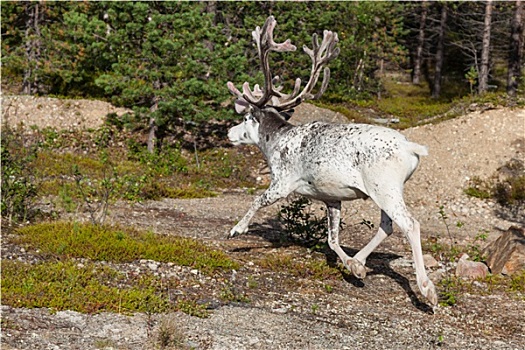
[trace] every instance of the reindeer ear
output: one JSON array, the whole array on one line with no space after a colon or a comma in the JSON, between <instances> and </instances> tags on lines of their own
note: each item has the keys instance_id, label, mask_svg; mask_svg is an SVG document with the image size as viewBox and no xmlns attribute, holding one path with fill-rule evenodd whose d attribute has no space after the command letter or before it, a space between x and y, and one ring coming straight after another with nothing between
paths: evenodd
<instances>
[{"instance_id":1,"label":"reindeer ear","mask_svg":"<svg viewBox=\"0 0 525 350\"><path fill-rule=\"evenodd\" d=\"M243 99L237 99L234 104L235 106L235 111L239 114L245 114L250 112L250 106L248 102Z\"/></svg>"},{"instance_id":2,"label":"reindeer ear","mask_svg":"<svg viewBox=\"0 0 525 350\"><path fill-rule=\"evenodd\" d=\"M290 109L290 110L280 112L280 115L287 121L291 118L294 112L294 109Z\"/></svg>"}]
</instances>

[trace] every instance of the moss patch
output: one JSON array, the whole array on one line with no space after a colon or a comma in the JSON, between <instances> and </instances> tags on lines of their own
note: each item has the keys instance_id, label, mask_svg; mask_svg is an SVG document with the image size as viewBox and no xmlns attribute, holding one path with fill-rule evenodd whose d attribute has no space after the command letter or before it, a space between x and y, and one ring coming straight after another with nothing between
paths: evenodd
<instances>
[{"instance_id":1,"label":"moss patch","mask_svg":"<svg viewBox=\"0 0 525 350\"><path fill-rule=\"evenodd\" d=\"M116 287L125 280L125 275L106 267L90 263L79 265L71 261L61 262L47 262L35 265L14 261L2 260L2 303L16 307L47 307L57 310L71 310L89 313L108 311L123 313L138 311L151 311L162 312L168 310L169 306L168 299L156 294L154 280L150 277L143 277L141 282L131 287Z\"/></svg>"},{"instance_id":2,"label":"moss patch","mask_svg":"<svg viewBox=\"0 0 525 350\"><path fill-rule=\"evenodd\" d=\"M107 261L119 263L130 262L140 259L149 259L161 262L172 262L178 265L196 268L204 272L211 273L216 270L239 268L237 264L221 251L215 250L193 239L170 236L163 236L152 233L142 232L128 228L123 228L101 225L84 224L73 222L53 222L27 226L17 230L17 236L13 239L15 243L23 245L32 250L39 250L41 254L54 256L61 259L74 258L87 258L94 261Z\"/></svg>"}]
</instances>

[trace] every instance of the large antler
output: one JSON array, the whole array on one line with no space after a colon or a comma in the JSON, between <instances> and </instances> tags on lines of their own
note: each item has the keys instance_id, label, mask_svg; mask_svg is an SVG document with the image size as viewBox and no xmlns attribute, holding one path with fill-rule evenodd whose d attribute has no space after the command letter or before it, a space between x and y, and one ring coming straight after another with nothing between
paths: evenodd
<instances>
[{"instance_id":1,"label":"large antler","mask_svg":"<svg viewBox=\"0 0 525 350\"><path fill-rule=\"evenodd\" d=\"M325 65L339 54L339 48L336 48L338 41L337 33L325 30L322 43L319 45L317 34L314 34L312 38L313 50L304 45L303 50L312 58L312 66L310 78L304 89L300 92L301 81L300 77L296 79L294 89L291 94L282 94L280 91L282 87L276 88L273 85L280 80L278 76L271 78L271 73L268 59L270 51L284 52L295 51L296 47L292 45L289 39L280 44L275 43L273 39L273 31L277 23L273 16L267 18L262 30L258 27L251 33L257 45L259 57L261 62L261 67L265 81L263 90L262 91L257 83L251 91L248 81L244 83L242 93L234 86L232 82L228 82L227 85L231 93L237 96L236 107L237 112L243 113L250 104L260 108L265 105L269 104L281 110L291 109L307 99L317 99L324 93L328 85L330 75L330 71L327 66L324 70L323 81L321 87L315 95L310 94L317 82L322 69Z\"/></svg>"},{"instance_id":2,"label":"large antler","mask_svg":"<svg viewBox=\"0 0 525 350\"><path fill-rule=\"evenodd\" d=\"M312 66L309 80L304 89L299 93L301 83L301 79L297 77L293 92L289 95L283 95L279 96L279 109L286 110L293 108L305 100L320 98L327 89L330 77L330 71L329 67L324 67L329 62L338 56L340 49L336 46L339 40L336 33L326 30L323 33L323 39L320 46L316 32L312 37L312 43L313 49L309 49L305 44L302 49L309 55L312 60ZM321 86L314 96L311 92L316 85L323 66L324 68L323 79Z\"/></svg>"},{"instance_id":3,"label":"large antler","mask_svg":"<svg viewBox=\"0 0 525 350\"><path fill-rule=\"evenodd\" d=\"M265 79L264 90L263 92L257 83L252 91L247 81L243 85L243 94L234 86L232 82L227 83L229 90L241 100L258 107L262 107L268 103L273 96L276 96L277 92L273 88L271 73L269 65L269 55L270 51L284 52L295 51L296 47L292 45L290 39L280 44L275 43L273 37L273 31L277 23L273 16L269 16L266 21L262 29L259 26L251 33L257 45L259 58L261 63L261 68Z\"/></svg>"}]
</instances>

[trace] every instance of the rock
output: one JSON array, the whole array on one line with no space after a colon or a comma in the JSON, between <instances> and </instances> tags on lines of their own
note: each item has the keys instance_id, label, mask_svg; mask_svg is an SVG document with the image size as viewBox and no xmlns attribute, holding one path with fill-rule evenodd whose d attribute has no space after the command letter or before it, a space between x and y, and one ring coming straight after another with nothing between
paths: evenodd
<instances>
[{"instance_id":1,"label":"rock","mask_svg":"<svg viewBox=\"0 0 525 350\"><path fill-rule=\"evenodd\" d=\"M149 262L147 265L149 269L153 271L157 271L159 266L156 262Z\"/></svg>"},{"instance_id":2,"label":"rock","mask_svg":"<svg viewBox=\"0 0 525 350\"><path fill-rule=\"evenodd\" d=\"M413 261L410 259L402 257L399 258L394 260L389 263L390 267L408 267L412 268L413 266Z\"/></svg>"},{"instance_id":3,"label":"rock","mask_svg":"<svg viewBox=\"0 0 525 350\"><path fill-rule=\"evenodd\" d=\"M439 283L444 277L446 273L446 271L444 268L440 268L435 271L432 272L428 275L432 282L433 281L435 283Z\"/></svg>"},{"instance_id":4,"label":"rock","mask_svg":"<svg viewBox=\"0 0 525 350\"><path fill-rule=\"evenodd\" d=\"M424 263L427 268L431 268L436 267L440 264L438 262L432 255L428 254L424 254L423 257Z\"/></svg>"},{"instance_id":5,"label":"rock","mask_svg":"<svg viewBox=\"0 0 525 350\"><path fill-rule=\"evenodd\" d=\"M485 264L480 262L476 262L468 260L469 256L467 254L463 254L458 262L456 270L456 275L462 278L471 279L484 278L488 273L488 268Z\"/></svg>"},{"instance_id":6,"label":"rock","mask_svg":"<svg viewBox=\"0 0 525 350\"><path fill-rule=\"evenodd\" d=\"M296 107L293 116L290 120L291 124L297 125L304 124L315 121L320 121L332 123L347 123L350 121L343 114L326 109L319 108L309 103L303 103Z\"/></svg>"},{"instance_id":7,"label":"rock","mask_svg":"<svg viewBox=\"0 0 525 350\"><path fill-rule=\"evenodd\" d=\"M525 229L513 226L503 233L500 237L490 244L483 250L483 254L487 257L486 262L493 274L498 274L500 273L510 275L525 269Z\"/></svg>"}]
</instances>

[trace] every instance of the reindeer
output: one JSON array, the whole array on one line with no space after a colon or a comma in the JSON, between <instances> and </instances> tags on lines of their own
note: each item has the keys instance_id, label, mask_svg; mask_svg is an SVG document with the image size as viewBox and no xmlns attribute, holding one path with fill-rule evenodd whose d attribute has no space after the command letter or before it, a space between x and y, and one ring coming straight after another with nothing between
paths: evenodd
<instances>
[{"instance_id":1,"label":"reindeer","mask_svg":"<svg viewBox=\"0 0 525 350\"><path fill-rule=\"evenodd\" d=\"M407 237L412 249L419 290L435 306L438 299L434 285L427 275L425 270L420 239L420 223L409 213L403 198L404 184L416 170L421 156L427 155L427 147L409 141L397 131L385 127L362 124L331 124L318 121L294 127L288 121L295 107L305 100L318 98L326 91L331 71L325 66L339 54L337 33L325 30L320 46L316 33L312 38L313 49L302 47L312 60L311 76L301 92L301 79L296 79L293 93L287 94L281 93L282 86L276 87L280 77L271 78L268 56L271 51L288 52L297 50L289 39L279 44L274 42L273 36L276 20L270 15L262 28L258 27L251 33L257 45L265 84L262 89L256 84L251 91L249 83L245 82L241 93L230 81L227 85L230 92L236 96L235 107L237 112L244 115L244 122L229 129L228 137L234 145L256 144L265 157L271 170L271 183L266 191L256 198L246 214L229 233L229 238L246 233L251 219L260 208L272 204L294 192L326 203L328 218L328 242L330 247L338 256L349 271L360 280L366 277L365 263L368 256L383 240L393 232L392 221L396 223ZM379 230L368 244L353 257L349 257L339 244L339 236L341 201L371 198L381 210L381 220ZM317 94L311 94L324 66L323 80Z\"/></svg>"}]
</instances>

